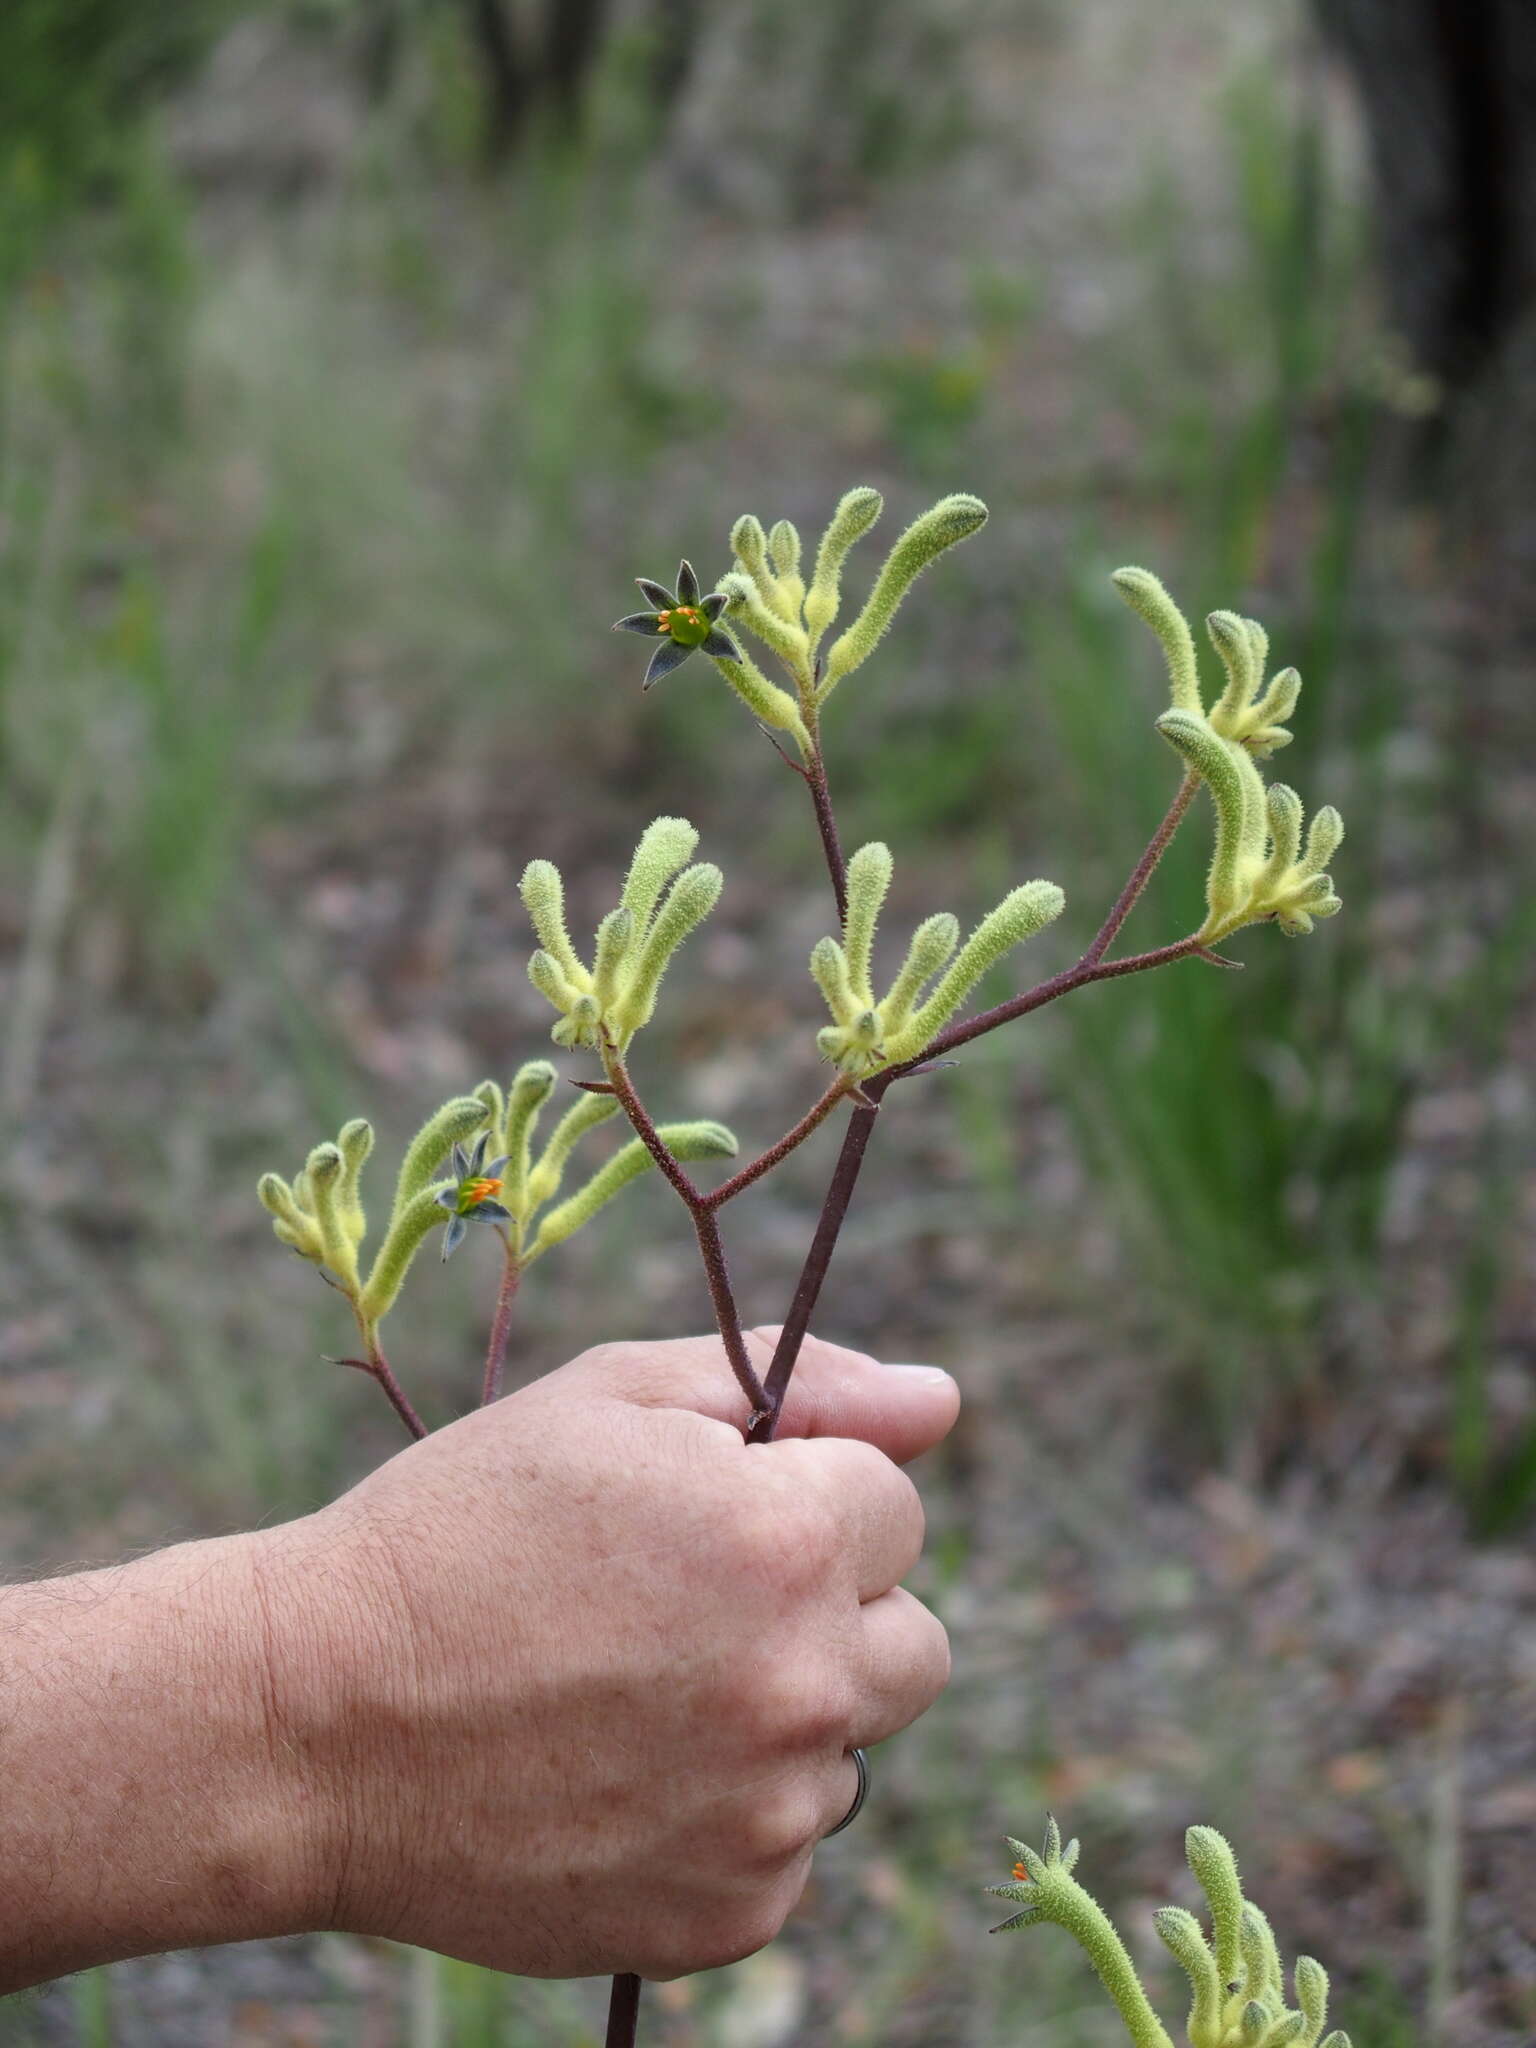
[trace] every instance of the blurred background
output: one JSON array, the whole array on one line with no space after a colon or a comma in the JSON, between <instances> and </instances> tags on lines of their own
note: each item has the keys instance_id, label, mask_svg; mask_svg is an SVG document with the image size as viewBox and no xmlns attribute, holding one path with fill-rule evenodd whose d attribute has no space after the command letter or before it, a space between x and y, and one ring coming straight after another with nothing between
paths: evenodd
<instances>
[{"instance_id":1,"label":"blurred background","mask_svg":"<svg viewBox=\"0 0 1536 2048\"><path fill-rule=\"evenodd\" d=\"M1286 1947L1320 1954L1356 2048L1507 2048L1536 2039L1536 1386L1533 1382L1531 889L1536 18L1514 0L1164 0L461 0L6 0L0 22L0 1532L11 1571L50 1569L305 1512L396 1447L394 1418L371 1387L318 1361L346 1334L333 1297L271 1238L254 1179L365 1112L390 1156L440 1098L549 1050L515 879L534 853L563 863L585 929L650 815L684 812L728 873L724 903L677 973L638 1072L658 1113L723 1115L758 1150L819 1088L807 954L829 911L804 798L724 686L699 662L642 699L643 652L606 628L685 552L712 579L739 510L818 530L843 488L877 483L889 510L849 580L860 591L886 537L944 490L982 493L993 522L917 588L895 637L830 707L828 755L847 839L894 843L893 931L942 906L971 917L1024 876L1058 878L1069 912L1034 952L1041 973L1077 957L1173 791L1157 651L1105 582L1121 561L1155 568L1186 604L1257 613L1306 683L1283 776L1346 814L1341 917L1302 943L1250 931L1239 976L1193 966L1081 992L893 1100L819 1316L825 1335L957 1371L967 1415L925 1476L931 1544L918 1584L952 1629L955 1684L925 1723L881 1752L866 1816L827 1850L787 1935L754 1962L647 1997L654 2048L1108 2046L1118 2023L1056 1929L987 1942L1006 1831L1037 1839L1045 1806L1085 1839L1082 1872L1136 1938L1170 2019L1184 2004L1151 1939L1150 1909L1187 1893L1180 1833L1195 1818L1227 1830ZM124 1964L0 2005L0 2043L579 2044L599 2039L605 1987L521 1984L364 1941L325 1937ZM529 1282L512 1360L529 1377L599 1338L701 1328L708 1307L676 1204L646 1185ZM415 1278L390 1350L432 1422L469 1406L496 1273L478 1245ZM748 1317L782 1315L837 1140L829 1130L725 1218ZM1199 903L1205 819L1180 842L1127 933L1137 947L1185 933Z\"/></svg>"}]
</instances>

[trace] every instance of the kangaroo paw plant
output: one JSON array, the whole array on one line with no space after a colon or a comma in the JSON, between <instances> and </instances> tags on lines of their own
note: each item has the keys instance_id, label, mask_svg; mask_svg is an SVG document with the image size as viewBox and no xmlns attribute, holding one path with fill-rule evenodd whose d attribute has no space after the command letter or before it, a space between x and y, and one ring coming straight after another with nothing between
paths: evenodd
<instances>
[{"instance_id":1,"label":"kangaroo paw plant","mask_svg":"<svg viewBox=\"0 0 1536 2048\"><path fill-rule=\"evenodd\" d=\"M1185 2029L1190 2048L1320 2048L1350 2048L1349 2037L1338 2029L1324 2036L1329 1986L1325 1969L1311 1957L1298 1957L1292 1979L1294 2005L1288 2005L1281 1957L1267 1917L1243 1894L1234 1854L1224 1837L1211 1827L1193 1826L1186 1832L1186 1858L1206 1898L1211 1924L1208 1936L1194 1914L1179 1906L1164 1907L1153 1917L1157 1932L1190 1981L1192 2001ZM1063 1848L1055 1819L1047 1815L1045 1839L1039 1851L1008 1837L1014 1860L1013 1882L987 1887L987 1891L1024 1907L992 1931L996 1933L1048 1922L1065 1928L1084 1949L1116 2006L1136 2048L1173 2048L1173 2040L1153 2009L1123 1941L1102 1909L1074 1875L1080 1845L1074 1838Z\"/></svg>"},{"instance_id":2,"label":"kangaroo paw plant","mask_svg":"<svg viewBox=\"0 0 1536 2048\"><path fill-rule=\"evenodd\" d=\"M724 1351L742 1394L741 1429L750 1442L771 1438L878 1119L895 1084L932 1069L960 1046L1090 984L1156 969L1232 965L1212 948L1252 923L1300 936L1341 907L1327 867L1343 836L1338 813L1324 805L1304 833L1302 799L1284 784L1266 785L1261 765L1287 742L1301 682L1289 667L1266 679L1267 635L1254 621L1217 611L1205 622L1221 674L1203 691L1192 631L1157 578L1142 568L1117 571L1115 587L1158 637L1167 663L1171 702L1155 725L1183 768L1164 820L1076 961L976 1014L963 1012L980 979L1064 915L1066 898L1054 880L1025 879L976 920L967 938L948 908L923 915L884 990L874 971L875 928L894 872L890 848L875 840L845 859L829 779L824 734L834 692L871 660L920 574L986 524L986 506L965 493L944 497L900 533L851 619L838 630L849 558L883 511L880 492L860 486L842 497L807 566L795 526L743 514L729 533L730 560L708 589L685 559L672 586L638 577L648 609L621 617L614 629L652 642L642 686L648 689L699 656L682 689L713 669L749 710L807 793L829 885L831 930L814 947L808 968L831 1021L821 1022L806 988L806 1068L831 1067L820 1094L776 1140L710 1188L687 1169L736 1155L736 1138L716 1122L657 1122L629 1069L637 1036L652 1022L669 963L723 894L721 869L695 857L699 834L684 818L661 816L644 829L614 902L580 950L568 930L562 875L546 858L528 862L521 893L537 942L526 971L553 1011L552 1042L579 1067L565 1078L583 1092L538 1146L535 1132L560 1080L548 1059L525 1060L506 1086L487 1079L438 1107L404 1151L387 1222L364 1268L368 1226L361 1185L374 1134L362 1119L312 1148L292 1183L271 1172L258 1185L278 1239L312 1264L349 1305L363 1355L340 1360L375 1377L413 1435L426 1427L381 1350L380 1331L425 1241L439 1229L444 1260L468 1240L498 1243L502 1268L479 1391L486 1402L499 1393L521 1275L653 1165L687 1210ZM1318 2041L1325 1981L1317 1964L1298 1964L1296 2013L1286 2012L1266 1926L1241 1900L1229 1851L1209 1830L1193 1830L1190 1855L1213 1903L1214 1954L1190 1918L1170 1908L1158 1925L1196 1985L1191 2048ZM749 1356L721 1229L720 1213L834 1118L842 1126L837 1158L773 1358L761 1376ZM1139 2043L1167 2041L1107 1920L1070 1876L1077 1845L1062 1854L1052 1826L1043 1856L1016 1844L1018 1924L1055 1917L1083 1939ZM1176 936L1138 953L1113 949L1200 788L1210 796L1215 826L1203 913ZM593 1131L622 1117L633 1135L557 1202L570 1159ZM618 1981L609 2048L633 2039L638 1985Z\"/></svg>"}]
</instances>

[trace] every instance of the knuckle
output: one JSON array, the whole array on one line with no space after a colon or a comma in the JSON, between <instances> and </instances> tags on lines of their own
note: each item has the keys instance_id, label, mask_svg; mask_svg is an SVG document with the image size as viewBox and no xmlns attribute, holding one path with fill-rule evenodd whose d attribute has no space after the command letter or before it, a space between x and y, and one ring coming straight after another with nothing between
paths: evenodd
<instances>
[{"instance_id":1,"label":"knuckle","mask_svg":"<svg viewBox=\"0 0 1536 2048\"><path fill-rule=\"evenodd\" d=\"M745 1866L753 1870L778 1871L797 1860L818 1837L821 1825L821 1804L804 1786L785 1784L757 1796L744 1817L739 1832Z\"/></svg>"},{"instance_id":2,"label":"knuckle","mask_svg":"<svg viewBox=\"0 0 1536 2048\"><path fill-rule=\"evenodd\" d=\"M802 1651L784 1655L756 1668L739 1701L742 1722L756 1751L767 1756L797 1755L820 1752L844 1740L852 1709L852 1681L826 1657Z\"/></svg>"}]
</instances>

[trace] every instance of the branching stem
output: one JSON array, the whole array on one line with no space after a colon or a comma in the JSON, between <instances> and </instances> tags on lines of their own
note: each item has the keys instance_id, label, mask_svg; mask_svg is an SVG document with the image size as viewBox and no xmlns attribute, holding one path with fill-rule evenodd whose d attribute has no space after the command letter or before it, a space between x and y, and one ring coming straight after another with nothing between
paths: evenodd
<instances>
[{"instance_id":1,"label":"branching stem","mask_svg":"<svg viewBox=\"0 0 1536 2048\"><path fill-rule=\"evenodd\" d=\"M795 1126L765 1151L719 1186L700 1198L706 1207L717 1209L774 1168L816 1130L840 1101L851 1093L852 1083L845 1077L839 1077Z\"/></svg>"},{"instance_id":2,"label":"branching stem","mask_svg":"<svg viewBox=\"0 0 1536 2048\"><path fill-rule=\"evenodd\" d=\"M369 1373L381 1387L410 1435L419 1440L428 1434L427 1428L402 1388L379 1345L376 1333L359 1319L359 1326L367 1351L366 1360L345 1359L337 1362L357 1367Z\"/></svg>"},{"instance_id":3,"label":"branching stem","mask_svg":"<svg viewBox=\"0 0 1536 2048\"><path fill-rule=\"evenodd\" d=\"M670 1152L635 1089L618 1049L608 1040L602 1049L605 1071L624 1112L659 1169L684 1202L692 1218L719 1331L732 1371L748 1400L754 1417L764 1410L764 1389L749 1359L741 1323L730 1282L724 1246L713 1205Z\"/></svg>"}]
</instances>

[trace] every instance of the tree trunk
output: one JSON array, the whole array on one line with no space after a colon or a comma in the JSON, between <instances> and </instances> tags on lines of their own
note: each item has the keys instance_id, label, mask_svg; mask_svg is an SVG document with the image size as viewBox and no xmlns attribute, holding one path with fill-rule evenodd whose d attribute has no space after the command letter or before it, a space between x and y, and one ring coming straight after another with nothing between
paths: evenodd
<instances>
[{"instance_id":1,"label":"tree trunk","mask_svg":"<svg viewBox=\"0 0 1536 2048\"><path fill-rule=\"evenodd\" d=\"M1366 113L1376 183L1387 291L1394 314L1423 364L1451 387L1467 385L1495 360L1536 299L1536 7L1531 0L1313 0L1320 22L1353 71Z\"/></svg>"}]
</instances>

